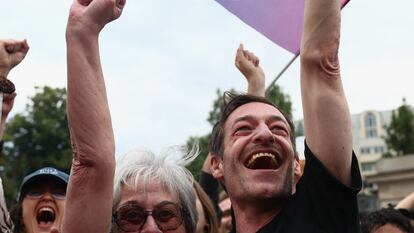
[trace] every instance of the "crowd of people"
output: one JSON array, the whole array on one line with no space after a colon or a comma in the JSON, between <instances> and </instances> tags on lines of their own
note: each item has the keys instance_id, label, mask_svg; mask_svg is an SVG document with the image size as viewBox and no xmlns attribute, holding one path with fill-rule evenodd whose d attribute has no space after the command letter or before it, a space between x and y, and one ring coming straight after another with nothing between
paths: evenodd
<instances>
[{"instance_id":1,"label":"crowd of people","mask_svg":"<svg viewBox=\"0 0 414 233\"><path fill-rule=\"evenodd\" d=\"M27 175L22 181L17 202L9 214L0 189L0 230L6 233L49 233L132 232L223 233L232 232L347 233L413 232L414 194L401 202L397 207L378 210L360 218L358 211L357 194L363 188L357 159L352 149L352 134L350 114L342 83L338 55L340 32L340 1L305 0L304 25L301 48L301 87L305 128L305 149L306 165L302 171L296 147L294 123L280 108L265 98L265 77L257 57L241 45L236 52L235 64L248 82L247 94L226 93L222 114L212 131L208 155L203 165L198 183L185 167L193 161L198 152L196 147L189 151L181 147L171 147L157 155L149 151L133 150L115 161L115 143L99 51L99 33L107 24L121 16L126 0L74 0L70 10L66 31L67 59L67 112L72 145L73 157L70 175L51 167L44 167ZM23 60L30 47L25 40L0 40L0 79L7 79L9 71ZM13 106L16 93L3 93L0 139L7 117Z\"/></svg>"}]
</instances>

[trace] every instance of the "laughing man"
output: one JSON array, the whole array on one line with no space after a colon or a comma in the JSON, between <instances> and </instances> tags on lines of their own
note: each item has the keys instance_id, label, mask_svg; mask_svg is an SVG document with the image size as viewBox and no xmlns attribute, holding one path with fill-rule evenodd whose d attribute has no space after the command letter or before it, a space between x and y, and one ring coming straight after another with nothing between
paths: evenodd
<instances>
[{"instance_id":1,"label":"laughing man","mask_svg":"<svg viewBox=\"0 0 414 233\"><path fill-rule=\"evenodd\" d=\"M340 0L305 0L304 30L301 47L301 84L306 143L305 149L306 165L303 176L296 186L293 178L301 172L295 146L294 127L291 120L281 110L264 98L244 95L235 97L227 104L219 121L213 130L210 150L214 155L212 161L213 176L221 181L228 191L234 213L233 232L271 232L308 233L312 232L325 233L349 233L359 232L358 210L356 196L361 187L361 179L357 161L352 151L352 140L350 115L340 76L338 53L340 29Z\"/></svg>"}]
</instances>

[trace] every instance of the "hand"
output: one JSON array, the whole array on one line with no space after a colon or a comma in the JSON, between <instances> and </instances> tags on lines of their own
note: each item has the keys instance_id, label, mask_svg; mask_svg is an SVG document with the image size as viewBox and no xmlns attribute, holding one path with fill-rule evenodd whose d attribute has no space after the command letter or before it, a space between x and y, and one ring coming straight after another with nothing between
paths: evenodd
<instances>
[{"instance_id":1,"label":"hand","mask_svg":"<svg viewBox=\"0 0 414 233\"><path fill-rule=\"evenodd\" d=\"M103 28L106 24L120 17L123 7L125 6L126 0L74 0L71 7L68 21L67 30L75 29L82 30L89 30L93 33L98 34Z\"/></svg>"},{"instance_id":2,"label":"hand","mask_svg":"<svg viewBox=\"0 0 414 233\"><path fill-rule=\"evenodd\" d=\"M29 49L29 46L26 40L21 41L17 40L10 39L6 40L0 40L0 77L6 78L10 70L21 62L25 57Z\"/></svg>"},{"instance_id":3,"label":"hand","mask_svg":"<svg viewBox=\"0 0 414 233\"><path fill-rule=\"evenodd\" d=\"M244 49L242 43L237 50L235 62L236 67L238 68L240 72L244 75L247 80L248 84L248 94L260 96L264 97L265 93L265 75L262 69L259 64L259 58L249 51Z\"/></svg>"},{"instance_id":4,"label":"hand","mask_svg":"<svg viewBox=\"0 0 414 233\"><path fill-rule=\"evenodd\" d=\"M239 49L238 47L236 55L235 64L236 66L239 70L246 78L248 80L254 77L263 77L265 76L263 70L259 65L260 59L248 50L244 50L243 45L244 44L240 44Z\"/></svg>"}]
</instances>

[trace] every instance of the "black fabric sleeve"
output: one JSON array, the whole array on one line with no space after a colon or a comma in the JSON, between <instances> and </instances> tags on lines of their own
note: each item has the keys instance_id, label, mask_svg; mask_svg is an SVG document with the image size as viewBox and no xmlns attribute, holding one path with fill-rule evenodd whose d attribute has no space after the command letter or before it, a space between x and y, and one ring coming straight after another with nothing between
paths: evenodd
<instances>
[{"instance_id":1,"label":"black fabric sleeve","mask_svg":"<svg viewBox=\"0 0 414 233\"><path fill-rule=\"evenodd\" d=\"M199 182L200 185L206 193L210 198L212 202L217 214L218 220L220 222L222 214L218 204L219 204L219 182L210 174L203 171L201 171Z\"/></svg>"},{"instance_id":2,"label":"black fabric sleeve","mask_svg":"<svg viewBox=\"0 0 414 233\"><path fill-rule=\"evenodd\" d=\"M315 156L308 146L305 140L305 155L306 161L305 159L304 177L307 178L308 176L312 176L309 178L319 178L312 182L319 183L319 181L325 181L325 186L331 187L348 194L349 195L355 195L361 190L362 186L362 180L361 176L358 162L356 156L354 152L352 152L351 177L351 186L349 187L345 185L333 176L325 167Z\"/></svg>"},{"instance_id":3,"label":"black fabric sleeve","mask_svg":"<svg viewBox=\"0 0 414 233\"><path fill-rule=\"evenodd\" d=\"M288 210L291 214L301 216L304 226L313 227L311 231L308 227L308 232L324 232L347 233L354 233L359 232L359 224L357 200L357 194L362 187L362 182L358 162L354 153L352 151L351 180L350 188L342 183L332 175L316 157L309 148L305 141L305 153L306 161L303 175L297 185L297 191L291 203L293 203Z\"/></svg>"}]
</instances>

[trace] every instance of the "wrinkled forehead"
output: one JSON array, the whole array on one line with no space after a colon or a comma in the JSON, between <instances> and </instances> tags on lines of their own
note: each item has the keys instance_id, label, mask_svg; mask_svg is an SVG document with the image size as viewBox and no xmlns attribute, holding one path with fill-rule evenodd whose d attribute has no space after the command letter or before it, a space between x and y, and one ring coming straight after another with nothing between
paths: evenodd
<instances>
[{"instance_id":1,"label":"wrinkled forehead","mask_svg":"<svg viewBox=\"0 0 414 233\"><path fill-rule=\"evenodd\" d=\"M154 179L145 181L141 180L135 183L134 180L130 180L122 186L122 191L120 205L124 203L133 201L140 204L144 206L154 206L164 201L175 202L173 203L178 203L179 201L178 193L174 191L166 185L159 181Z\"/></svg>"},{"instance_id":2,"label":"wrinkled forehead","mask_svg":"<svg viewBox=\"0 0 414 233\"><path fill-rule=\"evenodd\" d=\"M225 122L224 127L226 131L232 127L236 123L240 121L247 120L262 120L267 121L272 120L283 121L289 128L289 125L286 119L280 111L275 107L271 105L265 103L257 102L252 102L240 106L233 111L229 116Z\"/></svg>"}]
</instances>

